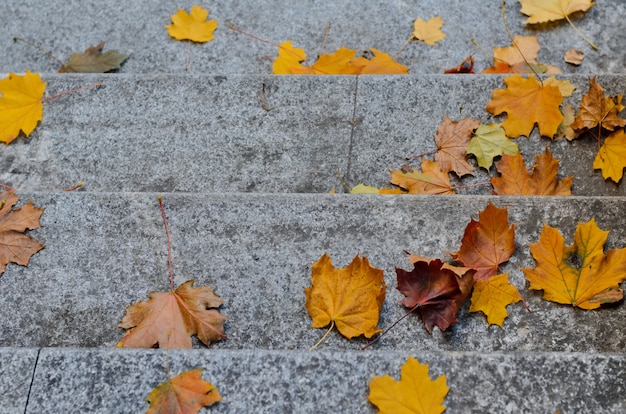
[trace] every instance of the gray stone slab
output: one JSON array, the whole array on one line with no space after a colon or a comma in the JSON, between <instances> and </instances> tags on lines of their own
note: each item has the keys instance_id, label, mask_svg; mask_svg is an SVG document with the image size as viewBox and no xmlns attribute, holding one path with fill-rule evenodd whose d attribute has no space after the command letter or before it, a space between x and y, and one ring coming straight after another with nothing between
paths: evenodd
<instances>
[{"instance_id":1,"label":"gray stone slab","mask_svg":"<svg viewBox=\"0 0 626 414\"><path fill-rule=\"evenodd\" d=\"M97 90L82 91L45 104L43 120L30 138L19 138L9 146L1 146L0 181L25 191L53 191L72 186L82 181L90 191L287 192L328 192L336 182L336 171L347 167L354 104L355 78L339 77L329 82L318 77L234 76L109 75L77 76L49 75L44 78L48 83L47 96L100 81L104 86ZM265 83L265 103L274 108L270 112L262 108L261 94Z\"/></svg>"},{"instance_id":2,"label":"gray stone slab","mask_svg":"<svg viewBox=\"0 0 626 414\"><path fill-rule=\"evenodd\" d=\"M363 182L368 185L389 186L389 170L398 169L407 164L419 168L420 160L407 161L405 157L436 149L434 139L439 125L447 113L454 122L466 117L486 123L504 121L506 115L494 117L484 109L492 97L492 90L505 88L502 76L466 77L454 77L439 75L414 77L360 77L358 81L358 95L349 174L346 179L353 185ZM536 154L544 153L546 146L560 162L559 177L574 176L572 191L574 195L626 195L625 187L610 180L605 181L600 171L592 168L598 149L595 135L585 134L571 142L565 139L555 140L540 137L535 126L529 138L522 137L515 139L528 166L534 165ZM604 88L607 96L623 94L626 89L626 76L598 76L597 80ZM462 180L457 180L455 174L449 174L454 185L474 184L489 180L489 176L498 176L493 166L489 172L478 166L472 156L469 160L475 167L475 177L467 176ZM588 92L589 82L586 76L563 76L577 88L572 96L565 99L578 111L582 95ZM489 194L492 190L491 185L457 190L463 194Z\"/></svg>"},{"instance_id":3,"label":"gray stone slab","mask_svg":"<svg viewBox=\"0 0 626 414\"><path fill-rule=\"evenodd\" d=\"M529 243L536 243L543 223L559 228L570 244L577 223L595 218L601 229L610 230L606 250L626 245L625 198L557 198L457 196L453 197L254 194L164 194L164 201L172 236L172 254L175 284L194 278L197 286L214 286L226 303L220 310L229 318L225 328L229 339L211 345L219 349L307 349L323 335L324 329L310 329L311 321L305 309L304 288L310 286L312 264L327 252L338 267L346 266L357 253L368 257L373 266L383 269L388 290L378 326L386 328L405 313L396 284L395 267L410 269L404 250L429 257L447 258L446 252L458 251L466 224L492 201L500 207L508 206L510 222L516 224L516 253L501 269L522 293L533 313L528 313L520 303L508 307L510 315L502 327L489 326L481 313L467 314L467 303L458 316L459 322L443 333L436 330L429 336L417 315L409 317L374 346L378 349L477 351L519 350L539 351L622 352L626 347L626 335L618 327L626 316L623 304L588 312L541 300L541 292L529 292L521 268L535 265L529 253ZM43 227L31 233L47 247L32 258L28 268L10 265L0 279L1 346L114 346L124 334L117 326L128 305L147 298L147 292L169 290L166 241L156 194L77 193L24 194L21 199L46 208L42 221ZM334 331L321 349L358 349L367 342L363 337L349 341Z\"/></svg>"},{"instance_id":4,"label":"gray stone slab","mask_svg":"<svg viewBox=\"0 0 626 414\"><path fill-rule=\"evenodd\" d=\"M39 350L30 348L0 348L0 413L5 414L25 412L27 402L30 388L34 373Z\"/></svg>"},{"instance_id":5,"label":"gray stone slab","mask_svg":"<svg viewBox=\"0 0 626 414\"><path fill-rule=\"evenodd\" d=\"M343 45L358 50L375 48L395 55L412 32L412 23L418 16L426 19L438 15L443 16L446 38L432 47L421 44L411 44L402 54L400 62L410 67L411 73L439 73L458 64L469 55L474 55L477 69L482 70L492 64L491 58L471 43L473 38L484 49L491 51L494 46L503 47L512 44L503 26L500 2L460 2L453 0L409 0L373 3L363 7L354 7L354 2L343 0L328 2L311 0L296 2L277 0L259 2L250 0L241 2L207 1L202 3L219 23L213 42L191 46L189 71L203 73L271 73L271 62L277 51L275 47L255 40L228 29L230 23L263 38L277 43L290 40L313 56L321 51L326 25L332 22L325 49L332 51ZM41 53L22 44L13 44L13 36L21 36L37 43L65 60L73 53L105 40L108 47L132 55L120 71L129 73L184 72L187 45L171 39L164 29L179 6L188 10L196 1L188 0L171 3L154 0L143 0L125 4L123 8L115 0L56 0L47 2L45 8L36 0L6 0L0 7L4 22L0 32L0 72L32 70L44 72L56 71L59 65ZM538 36L542 46L538 60L561 68L566 73L624 73L626 55L622 46L622 19L626 12L626 5L620 0L600 1L584 15L572 16L575 25L598 45L600 51L593 51L565 21L527 28L518 2L509 0L506 10L508 24L513 34ZM563 62L564 51L573 48L583 49L587 57L580 67L571 66Z\"/></svg>"},{"instance_id":6,"label":"gray stone slab","mask_svg":"<svg viewBox=\"0 0 626 414\"><path fill-rule=\"evenodd\" d=\"M48 349L41 352L27 413L54 412L131 413L144 411L148 406L144 399L154 387L166 380L167 359L171 376L192 369L203 368L202 378L216 386L223 400L205 411L225 413L256 412L260 413L289 412L309 413L318 412L347 412L374 413L376 408L367 402L371 377L387 374L399 380L401 366L410 354L405 351L377 352L319 352L250 350L246 351L170 351L169 356L159 350L77 349ZM622 354L533 353L440 353L418 352L413 354L420 362L428 364L431 378L444 374L450 390L444 402L448 412L577 412L616 413L625 410L626 357Z\"/></svg>"}]
</instances>

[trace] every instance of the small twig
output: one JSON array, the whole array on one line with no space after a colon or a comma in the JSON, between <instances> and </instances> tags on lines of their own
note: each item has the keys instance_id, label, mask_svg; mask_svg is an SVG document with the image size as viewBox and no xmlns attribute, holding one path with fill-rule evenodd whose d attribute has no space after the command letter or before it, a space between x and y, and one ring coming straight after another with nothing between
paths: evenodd
<instances>
[{"instance_id":1,"label":"small twig","mask_svg":"<svg viewBox=\"0 0 626 414\"><path fill-rule=\"evenodd\" d=\"M410 314L412 313L419 307L419 303L418 303L401 317L401 318L394 322L391 326L386 329L376 338L372 341L371 341L359 350L361 350L362 351L366 349L370 346L377 342L380 338L388 332L400 322L404 319Z\"/></svg>"},{"instance_id":2,"label":"small twig","mask_svg":"<svg viewBox=\"0 0 626 414\"><path fill-rule=\"evenodd\" d=\"M73 191L82 187L83 187L84 183L83 182L79 182L79 183L72 187L61 190L61 192L68 192Z\"/></svg>"},{"instance_id":3,"label":"small twig","mask_svg":"<svg viewBox=\"0 0 626 414\"><path fill-rule=\"evenodd\" d=\"M186 51L185 64L184 69L186 73L189 69L190 55L191 40L187 40L187 46Z\"/></svg>"},{"instance_id":4,"label":"small twig","mask_svg":"<svg viewBox=\"0 0 626 414\"><path fill-rule=\"evenodd\" d=\"M45 103L62 96L81 91L102 86L102 83L96 83L82 87L77 88L67 91L62 92L46 98L41 100L41 103Z\"/></svg>"},{"instance_id":5,"label":"small twig","mask_svg":"<svg viewBox=\"0 0 626 414\"><path fill-rule=\"evenodd\" d=\"M262 88L261 95L260 100L261 98L261 106L264 110L269 112L270 111L276 108L274 106L270 107L267 105L266 98L266 84L264 83L262 83Z\"/></svg>"},{"instance_id":6,"label":"small twig","mask_svg":"<svg viewBox=\"0 0 626 414\"><path fill-rule=\"evenodd\" d=\"M487 52L484 48L480 46L474 38L470 39L472 44L473 44L481 51L487 56L493 59L494 57L495 56L491 53Z\"/></svg>"},{"instance_id":7,"label":"small twig","mask_svg":"<svg viewBox=\"0 0 626 414\"><path fill-rule=\"evenodd\" d=\"M328 336L334 327L335 325L335 323L333 319L329 328L319 341L310 348L309 347L309 351L312 351L316 349L320 344L324 342L324 341Z\"/></svg>"},{"instance_id":8,"label":"small twig","mask_svg":"<svg viewBox=\"0 0 626 414\"><path fill-rule=\"evenodd\" d=\"M228 26L229 29L245 35L250 37L258 41L274 46L291 54L299 59L303 58L302 57L293 51L273 42L263 39L257 36L253 35L238 28L231 23Z\"/></svg>"},{"instance_id":9,"label":"small twig","mask_svg":"<svg viewBox=\"0 0 626 414\"><path fill-rule=\"evenodd\" d=\"M49 51L44 50L43 48L35 44L20 37L13 37L13 42L21 41L38 50L50 58L61 64L63 66L65 66L65 63L58 58Z\"/></svg>"},{"instance_id":10,"label":"small twig","mask_svg":"<svg viewBox=\"0 0 626 414\"><path fill-rule=\"evenodd\" d=\"M411 160L435 153L439 150L438 149L434 149L432 150L431 150L416 154L405 158L405 160Z\"/></svg>"},{"instance_id":11,"label":"small twig","mask_svg":"<svg viewBox=\"0 0 626 414\"><path fill-rule=\"evenodd\" d=\"M165 229L167 238L168 264L169 270L170 286L170 290L174 290L173 270L171 258L171 239L168 225L167 220L164 209L162 200L162 196L158 196L159 205L164 224Z\"/></svg>"},{"instance_id":12,"label":"small twig","mask_svg":"<svg viewBox=\"0 0 626 414\"><path fill-rule=\"evenodd\" d=\"M411 35L405 42L398 52L397 53L394 59L396 61L397 61L400 55L412 40L413 39L413 35Z\"/></svg>"},{"instance_id":13,"label":"small twig","mask_svg":"<svg viewBox=\"0 0 626 414\"><path fill-rule=\"evenodd\" d=\"M16 192L17 190L17 189L11 186L5 184L1 184L0 182L0 187L4 188L11 191Z\"/></svg>"},{"instance_id":14,"label":"small twig","mask_svg":"<svg viewBox=\"0 0 626 414\"><path fill-rule=\"evenodd\" d=\"M351 190L345 181L339 170L336 170L336 174L341 183L347 192L350 193Z\"/></svg>"}]
</instances>

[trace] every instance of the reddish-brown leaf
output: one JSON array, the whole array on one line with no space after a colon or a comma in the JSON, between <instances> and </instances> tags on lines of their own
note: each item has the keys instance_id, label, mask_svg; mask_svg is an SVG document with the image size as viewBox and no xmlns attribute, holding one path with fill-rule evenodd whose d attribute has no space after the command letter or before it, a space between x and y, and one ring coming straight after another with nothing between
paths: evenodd
<instances>
[{"instance_id":1,"label":"reddish-brown leaf","mask_svg":"<svg viewBox=\"0 0 626 414\"><path fill-rule=\"evenodd\" d=\"M414 268L411 272L396 268L398 289L405 297L401 302L405 307L412 308L419 304L417 311L421 316L426 329L431 334L434 325L442 331L446 330L451 324L457 321L456 316L459 306L457 300L462 294L457 277L453 271L444 267L444 263L437 258L429 262L425 261L419 261L414 264Z\"/></svg>"},{"instance_id":2,"label":"reddish-brown leaf","mask_svg":"<svg viewBox=\"0 0 626 414\"><path fill-rule=\"evenodd\" d=\"M514 234L515 225L509 226L507 208L499 208L490 203L483 211L479 212L479 221L472 220L466 227L459 252L451 254L453 258L464 266L477 270L474 276L475 280L486 280L490 277L499 273L499 265L507 261L512 255L515 250Z\"/></svg>"},{"instance_id":3,"label":"reddish-brown leaf","mask_svg":"<svg viewBox=\"0 0 626 414\"><path fill-rule=\"evenodd\" d=\"M613 131L617 128L626 126L626 119L621 118L617 115L625 108L621 103L623 95L620 95L614 98L604 96L604 89L596 82L595 77L588 80L590 84L588 93L583 96L579 112L571 126L578 134L582 134L585 130L594 128L599 125L606 130Z\"/></svg>"},{"instance_id":4,"label":"reddish-brown leaf","mask_svg":"<svg viewBox=\"0 0 626 414\"><path fill-rule=\"evenodd\" d=\"M6 265L11 262L28 267L29 260L32 255L45 247L36 240L24 234L27 229L34 229L40 227L40 218L44 210L43 208L37 208L30 202L18 209L12 210L19 198L11 191L5 191L0 194L0 275L4 272Z\"/></svg>"}]
</instances>

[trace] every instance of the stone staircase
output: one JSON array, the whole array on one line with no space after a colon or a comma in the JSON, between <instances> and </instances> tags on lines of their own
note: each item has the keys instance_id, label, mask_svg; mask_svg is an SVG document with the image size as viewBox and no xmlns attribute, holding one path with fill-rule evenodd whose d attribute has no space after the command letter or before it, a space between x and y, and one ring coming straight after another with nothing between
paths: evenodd
<instances>
[{"instance_id":1,"label":"stone staircase","mask_svg":"<svg viewBox=\"0 0 626 414\"><path fill-rule=\"evenodd\" d=\"M169 38L164 27L178 7L189 9L193 2L82 0L5 0L0 6L0 73L38 71L47 83L46 96L100 81L103 87L66 96L44 105L44 119L32 135L0 148L0 182L18 188L21 201L45 208L41 228L30 233L47 246L33 257L28 268L10 264L0 280L0 413L133 413L147 410L146 395L171 374L203 367L203 378L216 386L224 400L202 412L253 413L274 412L375 413L376 408L367 402L369 378L387 373L396 378L409 354L430 365L431 378L445 373L450 390L445 402L448 412L610 413L626 411L626 308L621 304L587 312L541 300L541 292L530 292L520 268L535 266L528 245L536 242L544 222L561 230L569 243L578 222L595 218L601 228L611 230L606 249L626 246L626 196L623 184L608 183L591 166L598 145L591 139L550 141L534 135L517 140L528 165L547 145L560 163L560 177L574 175L573 197L492 197L487 187L459 190L460 195L450 197L329 194L332 187L343 193L336 170L351 184L387 185L390 169L400 168L408 155L434 148L433 136L446 113L455 121L466 116L491 122L485 106L504 76L439 74L473 53L479 70L491 64L470 39L487 49L511 44L502 26L500 2L402 1L357 5L353 2L215 1L203 3L220 25L211 44L191 45L189 72L183 70L187 45ZM310 286L311 266L325 251L343 268L358 252L384 271L388 290L379 325L384 328L403 315L393 267L410 268L404 250L438 258L458 249L466 223L490 202L509 209L509 221L516 224L516 253L504 267L533 312L512 304L503 328L487 325L484 315L460 309L459 322L446 331L428 334L417 317L411 317L366 351L358 350L367 342L363 337L348 341L334 331L317 351L307 351L325 331L311 328L302 288ZM147 292L169 290L166 240L156 195L162 195L171 232L175 283L195 278L197 286L214 286L224 301L227 340L206 347L196 342L192 350L122 349L114 347L125 333L117 327L128 305L147 298ZM540 30L525 29L517 1L507 3L507 19L512 33L540 36L539 61L559 66L577 89L569 100L577 108L593 75L610 96L626 92L626 54L621 40L626 4L613 0L599 2L574 24L598 44L599 52L592 51L567 24L548 24ZM272 76L270 58L277 50L227 29L228 23L277 42L291 39L313 56L319 50L327 22L333 20L326 47L376 48L395 53L410 34L414 18L442 15L447 38L433 47L410 44L399 60L410 67L409 76ZM11 38L22 36L63 57L104 40L108 48L132 55L117 74L56 74L56 62ZM562 53L575 46L588 54L578 69L562 63ZM487 172L480 171L463 185L487 180ZM79 182L86 184L79 191L58 192Z\"/></svg>"}]
</instances>

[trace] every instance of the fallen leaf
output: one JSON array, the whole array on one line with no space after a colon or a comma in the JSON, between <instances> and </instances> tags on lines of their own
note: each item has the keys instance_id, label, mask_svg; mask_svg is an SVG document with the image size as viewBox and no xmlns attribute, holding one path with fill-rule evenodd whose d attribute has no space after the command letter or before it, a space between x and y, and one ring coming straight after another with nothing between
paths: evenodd
<instances>
[{"instance_id":1,"label":"fallen leaf","mask_svg":"<svg viewBox=\"0 0 626 414\"><path fill-rule=\"evenodd\" d=\"M367 259L356 256L348 267L341 269L334 268L330 257L325 253L312 267L312 286L305 289L306 301L305 305L313 322L312 328L322 328L332 324L336 325L338 331L345 337L349 339L361 335L369 338L381 331L377 326L386 291L382 270L372 267Z\"/></svg>"},{"instance_id":2,"label":"fallen leaf","mask_svg":"<svg viewBox=\"0 0 626 414\"><path fill-rule=\"evenodd\" d=\"M414 269L410 272L396 267L398 290L406 297L400 302L406 307L411 309L418 306L416 311L420 314L427 331L431 334L434 325L442 331L446 330L451 324L457 322L456 315L460 306L457 300L462 294L455 272L445 267L443 262L437 258L429 262L425 261L418 261L414 263Z\"/></svg>"},{"instance_id":3,"label":"fallen leaf","mask_svg":"<svg viewBox=\"0 0 626 414\"><path fill-rule=\"evenodd\" d=\"M506 308L509 304L517 303L522 300L520 293L514 286L509 283L508 274L501 274L492 276L485 280L477 280L474 286L469 312L483 312L487 317L487 321L489 325L495 324L501 327L505 319L508 315Z\"/></svg>"},{"instance_id":4,"label":"fallen leaf","mask_svg":"<svg viewBox=\"0 0 626 414\"><path fill-rule=\"evenodd\" d=\"M572 125L575 119L575 110L571 104L568 101L562 108L562 112L564 119L559 128L554 138L557 139L565 137L569 142L577 137L577 135L571 125Z\"/></svg>"},{"instance_id":5,"label":"fallen leaf","mask_svg":"<svg viewBox=\"0 0 626 414\"><path fill-rule=\"evenodd\" d=\"M626 166L626 135L624 130L618 130L609 135L605 140L594 160L593 169L601 169L603 178L605 179L610 179L617 183L622 179L623 174L623 170Z\"/></svg>"},{"instance_id":6,"label":"fallen leaf","mask_svg":"<svg viewBox=\"0 0 626 414\"><path fill-rule=\"evenodd\" d=\"M356 50L348 49L342 46L341 48L331 54L323 53L313 65L307 66L300 64L291 67L291 73L295 74L324 75L334 75L359 74L361 67L353 64L351 60L356 53Z\"/></svg>"},{"instance_id":7,"label":"fallen leaf","mask_svg":"<svg viewBox=\"0 0 626 414\"><path fill-rule=\"evenodd\" d=\"M444 74L474 74L474 61L473 56L469 56L461 62L458 66L444 71Z\"/></svg>"},{"instance_id":8,"label":"fallen leaf","mask_svg":"<svg viewBox=\"0 0 626 414\"><path fill-rule=\"evenodd\" d=\"M4 272L8 263L15 263L24 266L28 266L30 257L45 247L36 240L24 234L25 231L35 229L41 226L39 221L44 209L33 206L31 201L20 208L12 210L19 198L11 191L5 191L0 194L0 275Z\"/></svg>"},{"instance_id":9,"label":"fallen leaf","mask_svg":"<svg viewBox=\"0 0 626 414\"><path fill-rule=\"evenodd\" d=\"M42 118L43 108L42 99L46 85L37 73L31 73L28 69L24 75L18 75L11 73L5 78L0 81L0 121L0 142L9 143L19 136L20 129L27 138Z\"/></svg>"},{"instance_id":10,"label":"fallen leaf","mask_svg":"<svg viewBox=\"0 0 626 414\"><path fill-rule=\"evenodd\" d=\"M569 21L568 16L573 13L580 11L585 12L595 4L590 0L520 0L522 7L520 12L530 17L525 22L525 24L534 24L565 19Z\"/></svg>"},{"instance_id":11,"label":"fallen leaf","mask_svg":"<svg viewBox=\"0 0 626 414\"><path fill-rule=\"evenodd\" d=\"M370 392L367 400L379 409L381 414L439 414L444 412L446 407L442 404L450 388L446 385L446 375L441 375L434 380L430 379L428 372L428 364L420 364L418 360L410 356L402 367L400 381L396 381L388 375L373 377L369 384Z\"/></svg>"},{"instance_id":12,"label":"fallen leaf","mask_svg":"<svg viewBox=\"0 0 626 414\"><path fill-rule=\"evenodd\" d=\"M58 70L59 73L105 73L114 70L119 69L121 64L129 57L116 51L112 50L102 53L105 42L102 42L97 45L88 48L82 53L73 53L66 64Z\"/></svg>"},{"instance_id":13,"label":"fallen leaf","mask_svg":"<svg viewBox=\"0 0 626 414\"><path fill-rule=\"evenodd\" d=\"M430 18L427 22L420 18L417 18L414 23L413 37L418 40L422 41L428 45L433 46L437 42L445 38L446 34L441 31L441 28L443 24L443 19L439 16Z\"/></svg>"},{"instance_id":14,"label":"fallen leaf","mask_svg":"<svg viewBox=\"0 0 626 414\"><path fill-rule=\"evenodd\" d=\"M622 119L617 115L625 108L622 102L623 93L614 98L604 96L604 89L596 82L595 77L588 80L590 83L588 94L583 95L579 112L571 126L579 135L589 129L599 126L609 131L613 131L617 128L626 126L626 119Z\"/></svg>"},{"instance_id":15,"label":"fallen leaf","mask_svg":"<svg viewBox=\"0 0 626 414\"><path fill-rule=\"evenodd\" d=\"M357 185L350 190L350 194L403 194L405 193L402 189L398 188L388 189L390 188L378 188L374 186L368 186L361 183Z\"/></svg>"},{"instance_id":16,"label":"fallen leaf","mask_svg":"<svg viewBox=\"0 0 626 414\"><path fill-rule=\"evenodd\" d=\"M451 121L446 113L445 118L439 126L435 139L438 150L435 156L435 161L440 165L443 172L453 171L460 177L467 174L473 175L473 166L467 162L466 158L467 154L467 149L474 130L480 125L480 121L470 119L469 117L465 118L460 121Z\"/></svg>"},{"instance_id":17,"label":"fallen leaf","mask_svg":"<svg viewBox=\"0 0 626 414\"><path fill-rule=\"evenodd\" d=\"M511 46L502 48L494 47L494 66L488 68L480 73L487 74L504 74L508 73L527 74L534 72L540 73L557 74L562 72L557 67L545 65L538 62L536 60L540 47L537 36L520 36L516 35L513 40L514 44Z\"/></svg>"},{"instance_id":18,"label":"fallen leaf","mask_svg":"<svg viewBox=\"0 0 626 414\"><path fill-rule=\"evenodd\" d=\"M497 195L537 195L572 196L571 189L573 176L564 178L559 182L557 178L558 168L559 161L554 158L546 146L545 154L538 154L535 158L535 164L532 168L532 173L529 173L520 153L515 156L503 155L501 160L496 163L496 169L502 175L499 177L492 177L491 182Z\"/></svg>"},{"instance_id":19,"label":"fallen leaf","mask_svg":"<svg viewBox=\"0 0 626 414\"><path fill-rule=\"evenodd\" d=\"M177 40L189 40L201 43L208 42L213 40L213 33L218 25L216 20L211 20L207 21L209 11L200 6L192 6L191 11L189 14L184 10L178 10L177 13L171 16L172 24L166 26L169 35Z\"/></svg>"},{"instance_id":20,"label":"fallen leaf","mask_svg":"<svg viewBox=\"0 0 626 414\"><path fill-rule=\"evenodd\" d=\"M578 65L582 64L583 60L584 60L585 54L582 50L576 49L571 49L567 51L566 50L564 57L565 62L574 65L578 66Z\"/></svg>"},{"instance_id":21,"label":"fallen leaf","mask_svg":"<svg viewBox=\"0 0 626 414\"><path fill-rule=\"evenodd\" d=\"M575 233L573 246L565 246L564 238L557 229L544 224L538 243L530 245L530 251L537 264L536 268L522 268L526 278L530 283L529 290L544 290L543 299L557 303L568 304L584 309L596 309L604 303L613 303L622 299L623 291L618 285L626 279L626 248L610 250L605 256L603 248L609 233L600 229L593 218L586 223L578 223Z\"/></svg>"},{"instance_id":22,"label":"fallen leaf","mask_svg":"<svg viewBox=\"0 0 626 414\"><path fill-rule=\"evenodd\" d=\"M151 348L157 345L161 348L192 348L191 335L197 335L199 340L209 347L211 342L225 339L224 328L226 318L216 309L223 304L223 300L215 294L213 287L193 287L194 280L189 280L178 287L175 291L163 292L149 292L150 299L136 303L126 308L126 314L118 326L127 330L126 334L118 344L118 347L141 348Z\"/></svg>"},{"instance_id":23,"label":"fallen leaf","mask_svg":"<svg viewBox=\"0 0 626 414\"><path fill-rule=\"evenodd\" d=\"M506 111L507 118L502 125L509 137L529 136L536 122L539 127L539 131L542 136L553 137L564 118L559 108L563 100L563 96L558 87L546 84L542 85L537 82L534 77L523 78L517 74L503 79L508 88L493 91L493 98L487 105L486 109L496 116Z\"/></svg>"},{"instance_id":24,"label":"fallen leaf","mask_svg":"<svg viewBox=\"0 0 626 414\"><path fill-rule=\"evenodd\" d=\"M467 153L475 155L479 166L488 170L493 163L493 159L504 154L515 155L519 153L518 145L509 139L500 124L491 123L487 125L481 124L475 131L467 149Z\"/></svg>"},{"instance_id":25,"label":"fallen leaf","mask_svg":"<svg viewBox=\"0 0 626 414\"><path fill-rule=\"evenodd\" d=\"M294 47L291 41L287 41L279 44L278 55L273 64L273 74L294 74L293 68L299 67L304 68L300 63L305 61L307 56L304 49Z\"/></svg>"},{"instance_id":26,"label":"fallen leaf","mask_svg":"<svg viewBox=\"0 0 626 414\"><path fill-rule=\"evenodd\" d=\"M147 414L169 414L173 413L182 414L195 414L204 407L208 407L222 400L216 388L211 383L204 381L201 377L202 368L184 372L159 385L151 391L146 400L150 405Z\"/></svg>"},{"instance_id":27,"label":"fallen leaf","mask_svg":"<svg viewBox=\"0 0 626 414\"><path fill-rule=\"evenodd\" d=\"M568 80L558 80L555 76L551 76L543 80L544 85L550 85L558 87L563 97L567 97L571 96L573 92L577 88Z\"/></svg>"},{"instance_id":28,"label":"fallen leaf","mask_svg":"<svg viewBox=\"0 0 626 414\"><path fill-rule=\"evenodd\" d=\"M363 57L363 56L351 59L350 64L359 69L357 73L361 75L370 74L386 74L390 75L395 74L408 74L408 67L397 62L388 54L371 47L369 55L374 55L369 58Z\"/></svg>"},{"instance_id":29,"label":"fallen leaf","mask_svg":"<svg viewBox=\"0 0 626 414\"><path fill-rule=\"evenodd\" d=\"M409 194L429 194L446 195L455 194L454 188L452 187L448 173L443 172L438 164L432 161L423 158L421 165L422 169L421 173L415 170L405 172L402 170L394 170L390 171L391 177L391 183L407 190Z\"/></svg>"},{"instance_id":30,"label":"fallen leaf","mask_svg":"<svg viewBox=\"0 0 626 414\"><path fill-rule=\"evenodd\" d=\"M509 226L507 208L498 208L491 203L479 214L479 222L472 219L466 227L459 251L450 255L463 266L472 268L477 272L473 275L475 280L485 280L499 273L499 265L508 261L515 250L515 224Z\"/></svg>"}]
</instances>

